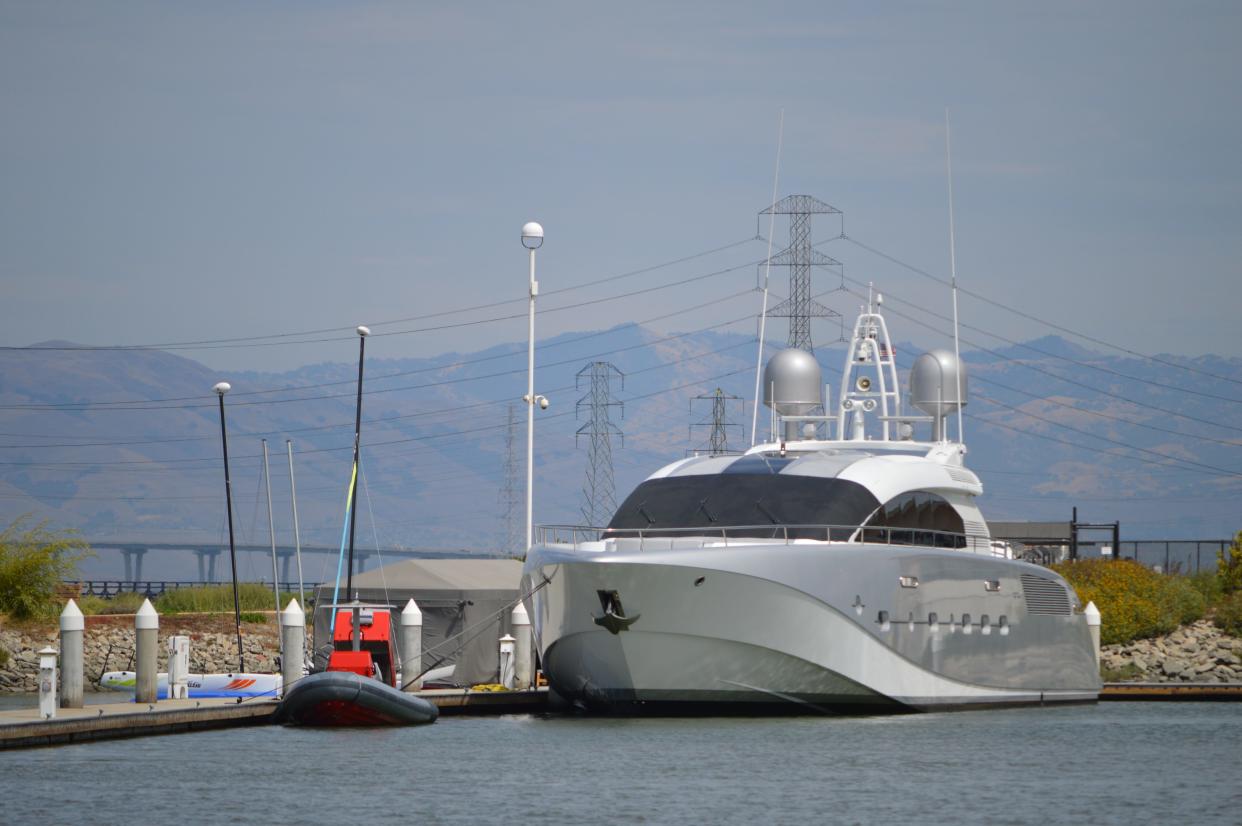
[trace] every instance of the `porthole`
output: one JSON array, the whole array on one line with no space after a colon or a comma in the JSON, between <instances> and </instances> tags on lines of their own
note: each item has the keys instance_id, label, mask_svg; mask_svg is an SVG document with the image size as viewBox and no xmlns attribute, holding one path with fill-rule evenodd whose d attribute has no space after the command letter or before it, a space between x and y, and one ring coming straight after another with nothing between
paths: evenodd
<instances>
[{"instance_id":1,"label":"porthole","mask_svg":"<svg viewBox=\"0 0 1242 826\"><path fill-rule=\"evenodd\" d=\"M963 613L961 623L962 630L964 634L969 634L972 632L971 619L970 615L967 613Z\"/></svg>"},{"instance_id":2,"label":"porthole","mask_svg":"<svg viewBox=\"0 0 1242 826\"><path fill-rule=\"evenodd\" d=\"M988 614L983 614L980 619L980 624L981 634L986 635L991 635L991 627Z\"/></svg>"},{"instance_id":3,"label":"porthole","mask_svg":"<svg viewBox=\"0 0 1242 826\"><path fill-rule=\"evenodd\" d=\"M877 620L880 626L881 633L890 631L891 625L888 611L879 611Z\"/></svg>"},{"instance_id":4,"label":"porthole","mask_svg":"<svg viewBox=\"0 0 1242 826\"><path fill-rule=\"evenodd\" d=\"M929 631L933 633L938 632L939 628L938 616L934 611L928 614L928 621Z\"/></svg>"},{"instance_id":5,"label":"porthole","mask_svg":"<svg viewBox=\"0 0 1242 826\"><path fill-rule=\"evenodd\" d=\"M1010 629L1007 617L1005 615L1001 615L998 620L999 634L1005 636L1009 634L1009 629Z\"/></svg>"}]
</instances>

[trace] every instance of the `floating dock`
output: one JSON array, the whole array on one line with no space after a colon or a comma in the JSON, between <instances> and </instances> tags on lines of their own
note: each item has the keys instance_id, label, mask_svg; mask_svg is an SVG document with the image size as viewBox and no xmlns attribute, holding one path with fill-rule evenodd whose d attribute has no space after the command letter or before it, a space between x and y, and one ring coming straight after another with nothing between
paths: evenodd
<instances>
[{"instance_id":1,"label":"floating dock","mask_svg":"<svg viewBox=\"0 0 1242 826\"><path fill-rule=\"evenodd\" d=\"M1242 683L1167 683L1133 682L1131 683L1105 683L1099 697L1099 701L1154 701L1235 702L1242 701Z\"/></svg>"},{"instance_id":2,"label":"floating dock","mask_svg":"<svg viewBox=\"0 0 1242 826\"><path fill-rule=\"evenodd\" d=\"M0 749L51 745L243 726L269 724L278 704L273 700L254 700L240 703L235 699L192 699L166 700L151 705L126 702L92 705L79 709L58 709L56 718L40 719L38 707L0 712Z\"/></svg>"},{"instance_id":3,"label":"floating dock","mask_svg":"<svg viewBox=\"0 0 1242 826\"><path fill-rule=\"evenodd\" d=\"M58 709L55 719L40 719L37 706L15 710L0 711L0 749L21 748L248 726L273 724L278 702L273 699L248 699L240 702L235 698L191 698L183 700L162 700L154 704L137 704L131 701L92 705L79 709ZM426 690L417 694L435 705L446 715L537 713L547 708L548 691L546 687L525 691L477 691L466 689Z\"/></svg>"}]
</instances>

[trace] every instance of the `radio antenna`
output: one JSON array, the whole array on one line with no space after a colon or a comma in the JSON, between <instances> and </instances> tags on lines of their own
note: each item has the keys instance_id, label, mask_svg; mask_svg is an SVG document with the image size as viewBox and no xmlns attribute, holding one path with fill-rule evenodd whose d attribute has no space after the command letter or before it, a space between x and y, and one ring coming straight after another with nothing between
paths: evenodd
<instances>
[{"instance_id":1,"label":"radio antenna","mask_svg":"<svg viewBox=\"0 0 1242 826\"><path fill-rule=\"evenodd\" d=\"M760 386L761 382L769 291L769 278L778 186L781 153L783 142L783 121L784 111L782 107L779 114L778 141L771 205L773 210L770 215L767 252L765 259L765 266L762 291L763 295L759 327L757 361L751 435L751 447L756 444L758 407L760 406Z\"/></svg>"},{"instance_id":2,"label":"radio antenna","mask_svg":"<svg viewBox=\"0 0 1242 826\"><path fill-rule=\"evenodd\" d=\"M945 111L946 139L946 160L948 183L949 217L950 263L953 321L954 354L957 362L956 373L958 439L960 444L964 445L963 420L963 403L962 382L963 366L961 361L958 313L958 294L956 276L955 233L953 191L953 180L951 160L951 144L949 111L946 106Z\"/></svg>"}]
</instances>

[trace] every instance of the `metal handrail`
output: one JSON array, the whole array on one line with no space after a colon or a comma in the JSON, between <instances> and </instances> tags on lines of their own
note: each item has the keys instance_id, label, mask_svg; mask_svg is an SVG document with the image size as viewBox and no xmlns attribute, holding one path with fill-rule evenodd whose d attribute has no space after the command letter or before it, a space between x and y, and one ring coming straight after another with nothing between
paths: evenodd
<instances>
[{"instance_id":1,"label":"metal handrail","mask_svg":"<svg viewBox=\"0 0 1242 826\"><path fill-rule=\"evenodd\" d=\"M800 540L852 544L864 543L942 548L992 554L993 547L991 538L929 529L863 525L795 524L785 525L734 525L717 527L659 528L609 528L567 525L535 525L537 545L570 545L576 549L585 542L598 542L610 539L639 539L639 550L645 550L648 540L700 539L701 543L718 542L728 546L730 540L755 540L778 541L786 544Z\"/></svg>"}]
</instances>

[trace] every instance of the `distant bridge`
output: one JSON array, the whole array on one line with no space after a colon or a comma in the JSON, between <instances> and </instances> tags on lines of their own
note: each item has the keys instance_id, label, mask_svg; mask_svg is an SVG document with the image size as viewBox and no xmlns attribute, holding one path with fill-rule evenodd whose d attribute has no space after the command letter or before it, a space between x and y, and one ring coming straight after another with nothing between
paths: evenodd
<instances>
[{"instance_id":1,"label":"distant bridge","mask_svg":"<svg viewBox=\"0 0 1242 826\"><path fill-rule=\"evenodd\" d=\"M92 549L118 550L124 559L124 581L144 581L142 568L144 558L149 551L168 551L193 553L197 558L199 582L218 582L217 565L220 555L228 553L229 545L216 542L171 542L101 539L86 539ZM423 550L399 548L379 549L354 547L355 573L367 570L368 562L377 557L387 560L418 558L487 558L499 555L492 553L430 549ZM276 550L281 582L296 581L296 570L293 566L296 553L296 547L277 544ZM237 554L260 554L269 560L272 552L271 545L236 544ZM339 547L303 545L300 552L304 555L314 554L338 556Z\"/></svg>"}]
</instances>

